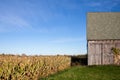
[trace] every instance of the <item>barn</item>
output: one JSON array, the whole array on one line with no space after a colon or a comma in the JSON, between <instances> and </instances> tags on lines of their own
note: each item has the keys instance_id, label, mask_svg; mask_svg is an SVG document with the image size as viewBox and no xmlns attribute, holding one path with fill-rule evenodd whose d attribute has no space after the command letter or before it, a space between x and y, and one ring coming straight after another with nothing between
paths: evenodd
<instances>
[{"instance_id":1,"label":"barn","mask_svg":"<svg viewBox=\"0 0 120 80\"><path fill-rule=\"evenodd\" d=\"M113 52L110 50L113 48L120 48L120 12L89 12L91 13L87 13L87 45L88 61L88 65L109 65L114 63Z\"/></svg>"}]
</instances>

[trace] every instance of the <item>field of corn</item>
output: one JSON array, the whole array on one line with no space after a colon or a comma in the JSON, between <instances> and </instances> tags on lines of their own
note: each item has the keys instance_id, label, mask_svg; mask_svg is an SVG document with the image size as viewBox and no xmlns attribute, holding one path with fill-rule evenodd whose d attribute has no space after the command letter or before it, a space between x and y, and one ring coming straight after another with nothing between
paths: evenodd
<instances>
[{"instance_id":1,"label":"field of corn","mask_svg":"<svg viewBox=\"0 0 120 80\"><path fill-rule=\"evenodd\" d=\"M45 77L49 75L65 69L69 67L70 67L71 63L71 58L67 56L21 56L5 55L0 55L0 80L37 80L41 78Z\"/></svg>"}]
</instances>

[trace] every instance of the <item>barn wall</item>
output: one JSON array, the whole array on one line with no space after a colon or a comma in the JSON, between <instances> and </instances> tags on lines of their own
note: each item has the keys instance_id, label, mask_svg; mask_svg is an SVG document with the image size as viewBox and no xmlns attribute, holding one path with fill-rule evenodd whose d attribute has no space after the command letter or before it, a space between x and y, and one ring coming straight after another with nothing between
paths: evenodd
<instances>
[{"instance_id":1,"label":"barn wall","mask_svg":"<svg viewBox=\"0 0 120 80\"><path fill-rule=\"evenodd\" d=\"M88 40L88 65L105 65L114 64L114 60L112 51L111 50L112 47L120 48L120 40L98 40L100 41L94 40Z\"/></svg>"}]
</instances>

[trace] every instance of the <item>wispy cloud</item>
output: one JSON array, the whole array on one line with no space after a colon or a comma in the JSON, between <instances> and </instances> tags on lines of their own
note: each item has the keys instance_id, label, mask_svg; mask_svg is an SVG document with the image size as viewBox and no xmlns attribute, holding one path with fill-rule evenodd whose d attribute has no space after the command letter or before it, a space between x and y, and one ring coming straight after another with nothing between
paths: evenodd
<instances>
[{"instance_id":1,"label":"wispy cloud","mask_svg":"<svg viewBox=\"0 0 120 80\"><path fill-rule=\"evenodd\" d=\"M116 6L118 4L120 4L120 1L118 0L109 0L101 1L97 0L99 1L92 1L89 3L87 3L87 5L92 7L99 6L105 6L103 5L109 6L107 5L111 6L113 5Z\"/></svg>"},{"instance_id":2,"label":"wispy cloud","mask_svg":"<svg viewBox=\"0 0 120 80\"><path fill-rule=\"evenodd\" d=\"M93 2L87 5L93 7L101 6L103 4L99 2Z\"/></svg>"},{"instance_id":3,"label":"wispy cloud","mask_svg":"<svg viewBox=\"0 0 120 80\"><path fill-rule=\"evenodd\" d=\"M58 39L51 41L53 43L63 43L76 42L85 41L85 38L62 38Z\"/></svg>"},{"instance_id":4,"label":"wispy cloud","mask_svg":"<svg viewBox=\"0 0 120 80\"><path fill-rule=\"evenodd\" d=\"M5 16L0 16L0 21L4 23L5 23L16 26L17 27L22 27L20 28L25 27L29 27L31 25L29 24L25 21L25 20L18 16L13 15L15 16L9 15L10 16L3 15Z\"/></svg>"},{"instance_id":5,"label":"wispy cloud","mask_svg":"<svg viewBox=\"0 0 120 80\"><path fill-rule=\"evenodd\" d=\"M113 8L118 5L120 5L120 0L105 0L103 1L100 0L96 1L84 2L84 6L90 7L94 10L101 11L105 10L106 11L111 11L112 9Z\"/></svg>"},{"instance_id":6,"label":"wispy cloud","mask_svg":"<svg viewBox=\"0 0 120 80\"><path fill-rule=\"evenodd\" d=\"M19 30L21 29L25 29L30 28L32 32L33 31L42 32L47 32L51 31L51 29L49 30L46 28L44 28L44 25L40 25L40 23L48 23L48 25L50 21L57 20L59 19L64 20L68 19L68 15L64 14L64 9L66 10L70 9L74 9L78 7L76 6L75 2L74 4L72 3L68 0L63 0L59 1L53 0L52 1L46 0L42 0L38 1L40 0L35 1L29 0L23 1L25 0L19 1L10 0L12 1L8 2L10 1L7 2L3 1L1 6L0 4L0 32L1 32L19 29ZM56 31L54 28L52 31ZM41 27L38 29L36 28Z\"/></svg>"},{"instance_id":7,"label":"wispy cloud","mask_svg":"<svg viewBox=\"0 0 120 80\"><path fill-rule=\"evenodd\" d=\"M11 30L20 29L18 30L22 29L31 28L32 26L23 18L19 16L7 14L8 15L1 15L0 13L0 24L1 22L0 27L0 31L2 32Z\"/></svg>"}]
</instances>

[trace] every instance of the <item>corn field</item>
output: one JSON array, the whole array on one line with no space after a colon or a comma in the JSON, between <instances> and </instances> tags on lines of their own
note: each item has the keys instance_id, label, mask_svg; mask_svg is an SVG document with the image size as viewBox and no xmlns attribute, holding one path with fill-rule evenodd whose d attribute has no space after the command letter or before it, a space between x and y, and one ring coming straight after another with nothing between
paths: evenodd
<instances>
[{"instance_id":1,"label":"corn field","mask_svg":"<svg viewBox=\"0 0 120 80\"><path fill-rule=\"evenodd\" d=\"M66 56L20 56L4 55L0 55L0 80L37 80L41 78L45 77L49 75L65 69L69 67L70 67L71 62L71 58Z\"/></svg>"}]
</instances>

